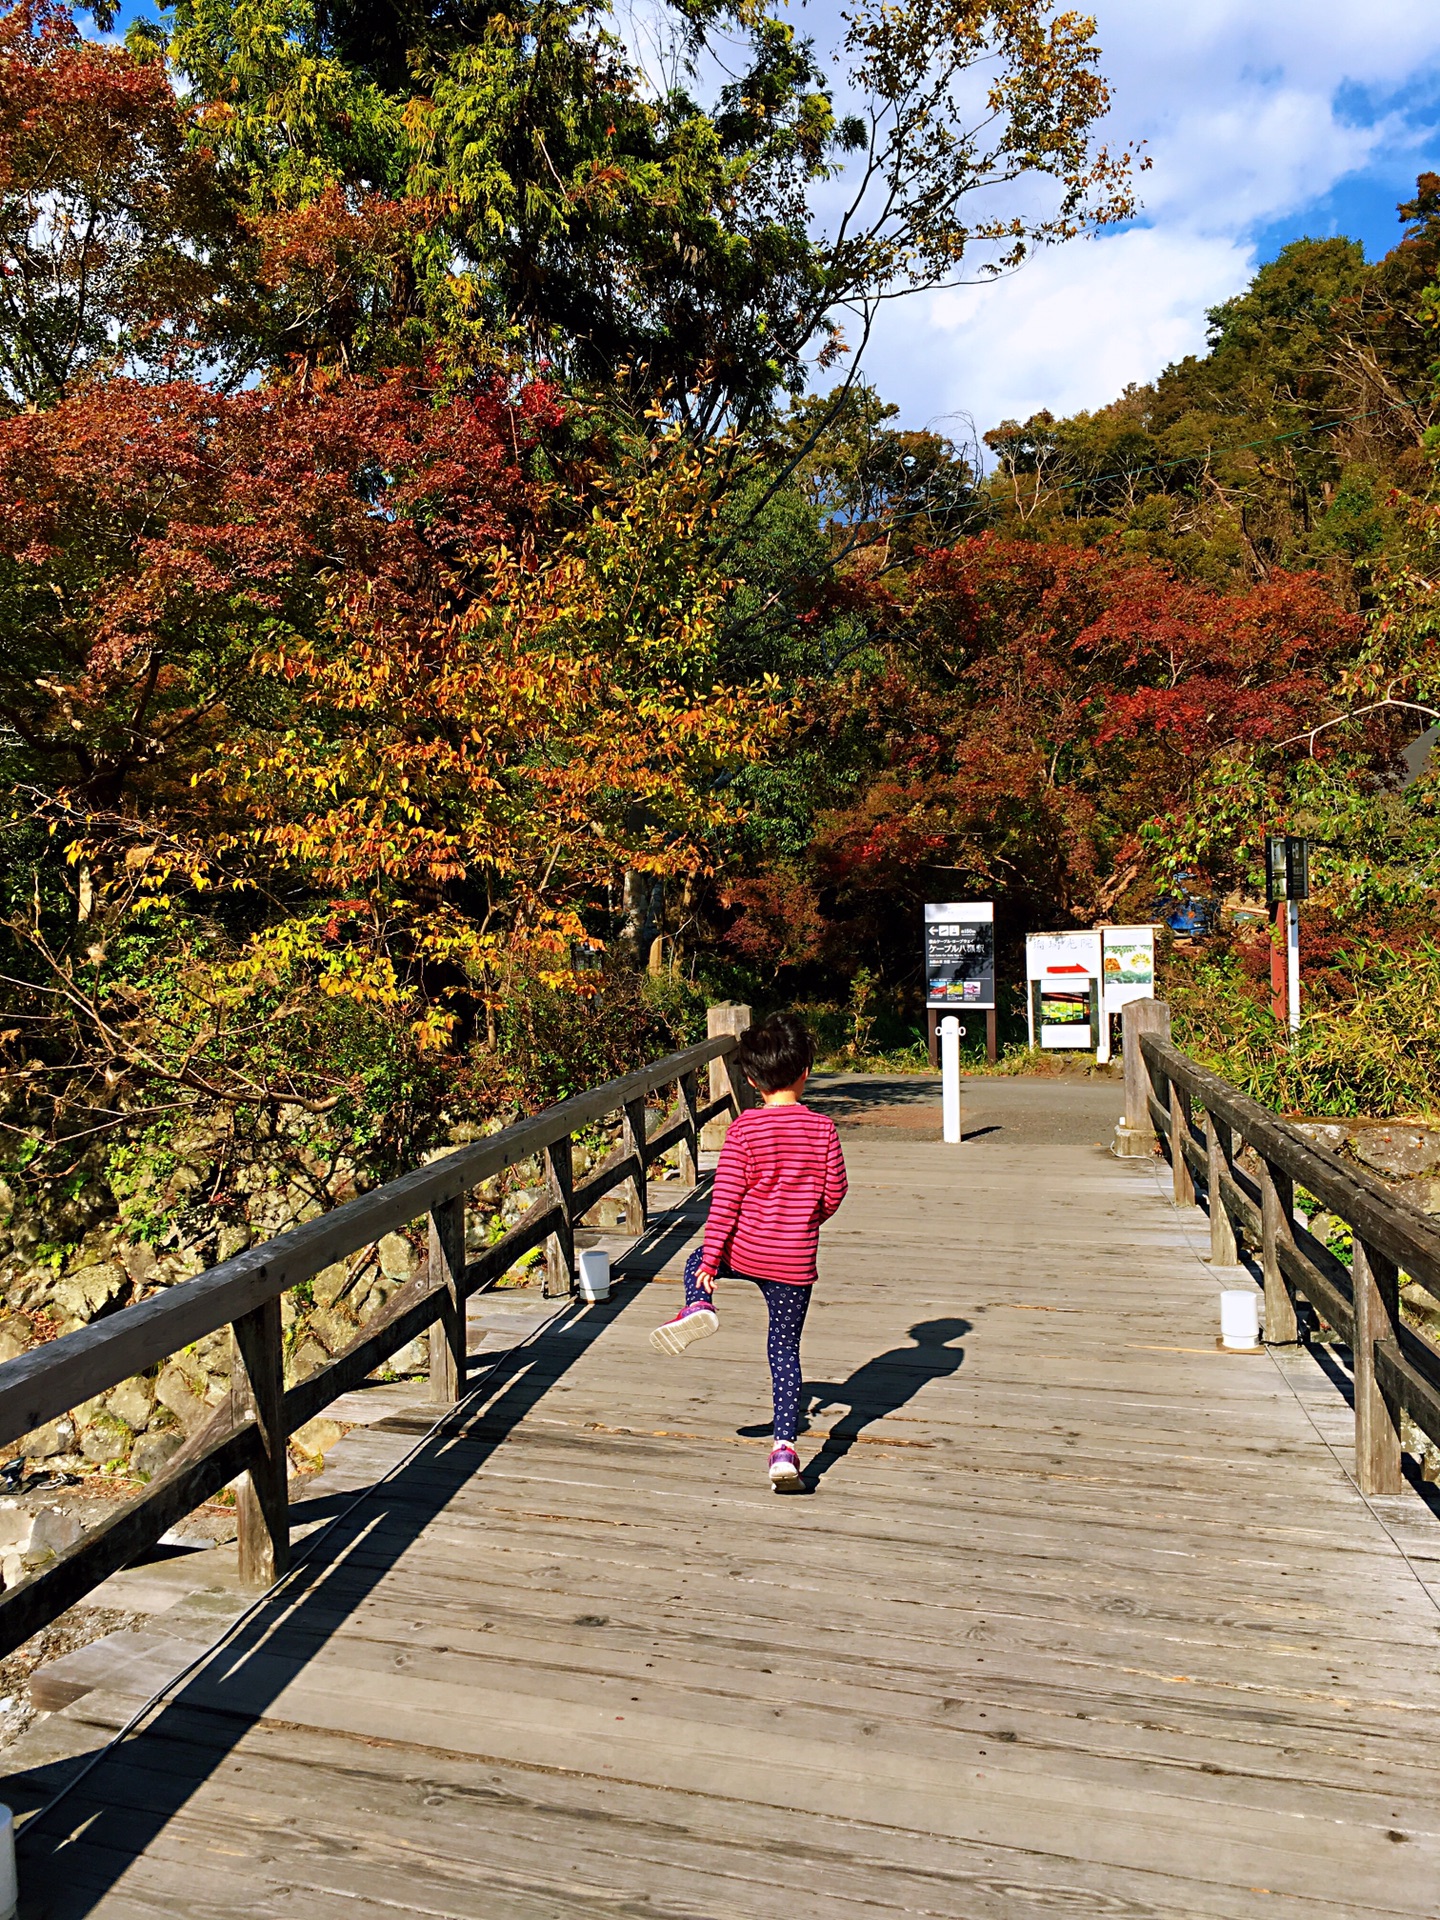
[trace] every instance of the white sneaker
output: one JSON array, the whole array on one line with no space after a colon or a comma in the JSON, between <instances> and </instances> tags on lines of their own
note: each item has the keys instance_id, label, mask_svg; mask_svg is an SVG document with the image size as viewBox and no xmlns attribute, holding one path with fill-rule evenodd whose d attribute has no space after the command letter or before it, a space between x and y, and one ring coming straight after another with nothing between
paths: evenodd
<instances>
[{"instance_id":1,"label":"white sneaker","mask_svg":"<svg viewBox=\"0 0 1440 1920\"><path fill-rule=\"evenodd\" d=\"M651 1346L657 1351L677 1355L681 1353L691 1344L718 1331L718 1315L713 1307L701 1302L683 1308L674 1318L653 1330L649 1337Z\"/></svg>"},{"instance_id":2,"label":"white sneaker","mask_svg":"<svg viewBox=\"0 0 1440 1920\"><path fill-rule=\"evenodd\" d=\"M768 1475L772 1486L778 1491L790 1491L801 1485L802 1480L796 1448L788 1443L777 1443L772 1449L769 1460Z\"/></svg>"}]
</instances>

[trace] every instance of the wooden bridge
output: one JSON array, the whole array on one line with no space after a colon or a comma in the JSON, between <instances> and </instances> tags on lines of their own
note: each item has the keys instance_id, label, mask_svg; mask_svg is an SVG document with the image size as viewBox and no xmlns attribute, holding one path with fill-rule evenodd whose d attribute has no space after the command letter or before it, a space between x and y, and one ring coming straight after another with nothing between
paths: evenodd
<instances>
[{"instance_id":1,"label":"wooden bridge","mask_svg":"<svg viewBox=\"0 0 1440 1920\"><path fill-rule=\"evenodd\" d=\"M1114 1086L990 1080L967 1085L964 1146L941 1145L934 1082L830 1082L817 1093L841 1121L853 1192L822 1242L822 1284L806 1334L808 1493L777 1499L764 1481L768 1400L758 1299L731 1287L720 1337L671 1362L647 1347L704 1218L705 1188L650 1187L651 1215L610 1304L473 1291L445 1254L444 1186L419 1198L441 1214L434 1284L469 1296L450 1409L334 1379L353 1428L285 1519L295 1562L258 1600L220 1549L128 1566L91 1593L148 1621L46 1668L39 1685L52 1712L14 1748L1 1796L34 1823L21 1837L22 1915L132 1920L197 1915L393 1920L397 1912L481 1920L929 1915L975 1919L1440 1915L1440 1500L1411 1472L1396 1492L1361 1492L1357 1477L1392 1483L1402 1405L1427 1425L1432 1362L1390 1315L1385 1248L1406 1232L1408 1272L1440 1256L1440 1235L1340 1162L1304 1173L1363 1220L1359 1335L1354 1286L1274 1203L1299 1137L1269 1136L1259 1186L1241 1163L1250 1112L1211 1086L1203 1135L1188 1112L1199 1079L1152 1033L1146 1107L1181 1145L1182 1205L1163 1157L1116 1161L1105 1151L1120 1105ZM1253 1356L1219 1352L1215 1234L1253 1240L1272 1315L1322 1293L1350 1346L1290 1343ZM651 1149L630 1088L632 1123L613 1175L634 1181ZM285 1421L256 1361L248 1430ZM282 1515L249 1506L249 1578ZM693 1151L704 1115L692 1079L674 1122ZM1362 1437L1356 1465L1351 1353L1363 1334ZM1207 1173L1224 1220L1213 1225L1190 1195ZM39 1578L0 1601L37 1618Z\"/></svg>"}]
</instances>

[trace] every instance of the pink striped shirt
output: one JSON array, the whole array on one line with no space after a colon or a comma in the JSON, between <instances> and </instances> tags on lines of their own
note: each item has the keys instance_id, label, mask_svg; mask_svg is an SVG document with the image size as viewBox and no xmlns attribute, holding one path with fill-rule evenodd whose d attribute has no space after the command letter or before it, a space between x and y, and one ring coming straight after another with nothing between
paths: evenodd
<instances>
[{"instance_id":1,"label":"pink striped shirt","mask_svg":"<svg viewBox=\"0 0 1440 1920\"><path fill-rule=\"evenodd\" d=\"M847 1175L836 1128L829 1118L798 1103L747 1109L731 1125L722 1148L714 1183L704 1245L704 1269L715 1274L727 1266L746 1276L808 1286L815 1281L818 1228L835 1213L847 1193Z\"/></svg>"}]
</instances>

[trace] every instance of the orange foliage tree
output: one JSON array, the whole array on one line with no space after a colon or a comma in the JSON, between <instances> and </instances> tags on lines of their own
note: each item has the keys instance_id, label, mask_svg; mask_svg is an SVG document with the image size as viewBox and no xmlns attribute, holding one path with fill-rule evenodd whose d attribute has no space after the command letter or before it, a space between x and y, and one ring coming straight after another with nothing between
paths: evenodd
<instances>
[{"instance_id":1,"label":"orange foliage tree","mask_svg":"<svg viewBox=\"0 0 1440 1920\"><path fill-rule=\"evenodd\" d=\"M35 854L12 874L9 925L25 959L10 980L22 1003L10 1038L43 1067L31 1091L91 1129L122 1128L145 1102L275 1101L320 1114L355 1105L364 1047L336 1037L335 1020L366 1020L411 1061L467 1046L516 968L571 982L570 947L618 866L697 872L730 812L728 773L761 751L780 719L773 697L719 684L712 632L722 585L703 564L709 480L678 441L631 470L578 457L576 423L544 384L439 396L413 375L375 381L322 375L224 396L192 385L111 381L0 424L0 713L20 759L11 844ZM44 850L68 848L68 882Z\"/></svg>"},{"instance_id":2,"label":"orange foliage tree","mask_svg":"<svg viewBox=\"0 0 1440 1920\"><path fill-rule=\"evenodd\" d=\"M1157 818L1182 815L1243 751L1290 736L1327 703L1338 672L1359 644L1360 621L1336 604L1317 577L1281 575L1232 595L1181 578L1165 566L1106 548L1049 545L985 535L927 555L888 596L877 586L872 613L878 643L849 674L818 693L812 737L853 777L848 798L818 813L803 873L783 868L734 884L732 941L751 959L799 965L849 955L904 975L923 898L997 897L1013 927L1083 923L1145 905L1139 894L1157 885L1140 835ZM1248 782L1237 800L1253 814L1256 798ZM810 900L802 913L793 896L801 880Z\"/></svg>"}]
</instances>

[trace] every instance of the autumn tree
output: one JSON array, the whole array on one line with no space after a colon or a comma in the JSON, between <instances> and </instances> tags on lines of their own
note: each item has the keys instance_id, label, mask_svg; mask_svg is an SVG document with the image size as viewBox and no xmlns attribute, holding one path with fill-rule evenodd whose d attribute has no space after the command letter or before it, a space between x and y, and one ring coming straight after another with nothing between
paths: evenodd
<instances>
[{"instance_id":1,"label":"autumn tree","mask_svg":"<svg viewBox=\"0 0 1440 1920\"><path fill-rule=\"evenodd\" d=\"M47 405L67 393L79 380L108 371L192 367L213 339L227 285L217 260L233 230L190 114L178 104L162 62L82 38L67 8L32 0L0 12L0 390L14 405Z\"/></svg>"},{"instance_id":2,"label":"autumn tree","mask_svg":"<svg viewBox=\"0 0 1440 1920\"><path fill-rule=\"evenodd\" d=\"M803 388L810 364L858 352L883 301L1005 263L1130 211L1128 156L1112 158L1093 138L1109 104L1091 23L1041 0L948 0L946 5L861 6L845 23L838 88L819 52L772 12L723 4L659 10L650 59L620 40L607 14L593 5L524 0L496 11L449 7L408 11L278 0L238 9L230 0L181 0L164 14L164 34L134 28L184 72L224 173L258 215L292 212L338 190L352 208L403 197L416 226L409 258L436 334L468 366L508 353L624 399L637 419L656 401L701 437L765 416L778 392ZM720 52L731 78L707 106L694 96L700 67ZM817 213L817 189L840 177L841 210L829 226Z\"/></svg>"}]
</instances>

